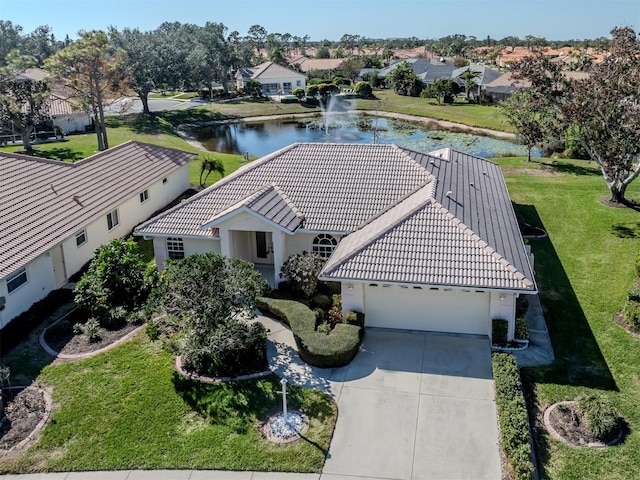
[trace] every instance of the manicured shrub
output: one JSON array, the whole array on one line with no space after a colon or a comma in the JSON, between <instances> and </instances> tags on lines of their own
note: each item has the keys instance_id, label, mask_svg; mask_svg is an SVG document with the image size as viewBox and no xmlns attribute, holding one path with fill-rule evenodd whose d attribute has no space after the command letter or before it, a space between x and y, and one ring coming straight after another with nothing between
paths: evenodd
<instances>
[{"instance_id":1,"label":"manicured shrub","mask_svg":"<svg viewBox=\"0 0 640 480\"><path fill-rule=\"evenodd\" d=\"M344 316L344 320L346 324L351 325L355 325L363 329L365 325L365 314L361 312L348 311Z\"/></svg>"},{"instance_id":2,"label":"manicured shrub","mask_svg":"<svg viewBox=\"0 0 640 480\"><path fill-rule=\"evenodd\" d=\"M639 277L640 277L640 252L637 253L635 260L635 268L636 276Z\"/></svg>"},{"instance_id":3,"label":"manicured shrub","mask_svg":"<svg viewBox=\"0 0 640 480\"><path fill-rule=\"evenodd\" d=\"M492 353L492 364L496 396L496 400L502 448L512 468L515 480L531 480L533 471L533 465L531 459L530 432L526 405L522 391L522 387L515 357L511 354L505 353Z\"/></svg>"},{"instance_id":4,"label":"manicured shrub","mask_svg":"<svg viewBox=\"0 0 640 480\"><path fill-rule=\"evenodd\" d=\"M329 368L347 365L356 355L360 346L362 338L362 329L356 326L338 323L328 335L315 330L315 314L303 304L295 301L262 297L258 300L258 306L261 311L270 313L281 319L291 327L300 357L308 364L323 368Z\"/></svg>"},{"instance_id":5,"label":"manicured shrub","mask_svg":"<svg viewBox=\"0 0 640 480\"><path fill-rule=\"evenodd\" d=\"M638 281L634 281L631 285L628 292L628 300L636 302L640 302L640 284Z\"/></svg>"},{"instance_id":6,"label":"manicured shrub","mask_svg":"<svg viewBox=\"0 0 640 480\"><path fill-rule=\"evenodd\" d=\"M318 85L314 84L308 84L306 88L306 93L307 97L314 97L318 94L319 90L319 89Z\"/></svg>"},{"instance_id":7,"label":"manicured shrub","mask_svg":"<svg viewBox=\"0 0 640 480\"><path fill-rule=\"evenodd\" d=\"M529 340L529 328L528 323L523 317L518 317L515 321L515 338L521 340Z\"/></svg>"},{"instance_id":8,"label":"manicured shrub","mask_svg":"<svg viewBox=\"0 0 640 480\"><path fill-rule=\"evenodd\" d=\"M371 86L368 82L362 81L357 83L356 84L354 88L354 92L359 96L363 98L369 98L373 95L373 90Z\"/></svg>"},{"instance_id":9,"label":"manicured shrub","mask_svg":"<svg viewBox=\"0 0 640 480\"><path fill-rule=\"evenodd\" d=\"M29 309L15 317L6 325L2 328L0 338L0 347L4 353L23 341L31 330L40 325L51 316L52 313L65 304L71 302L73 298L73 291L66 289L52 290L45 298L33 304Z\"/></svg>"},{"instance_id":10,"label":"manicured shrub","mask_svg":"<svg viewBox=\"0 0 640 480\"><path fill-rule=\"evenodd\" d=\"M300 99L301 99L305 97L305 90L302 88L298 87L298 88L293 89L292 94L299 98Z\"/></svg>"},{"instance_id":11,"label":"manicured shrub","mask_svg":"<svg viewBox=\"0 0 640 480\"><path fill-rule=\"evenodd\" d=\"M492 343L495 345L505 346L507 344L508 328L508 321L504 319L492 319Z\"/></svg>"},{"instance_id":12,"label":"manicured shrub","mask_svg":"<svg viewBox=\"0 0 640 480\"><path fill-rule=\"evenodd\" d=\"M625 322L630 326L636 329L640 329L640 302L629 300L625 303L623 311L624 317Z\"/></svg>"},{"instance_id":13,"label":"manicured shrub","mask_svg":"<svg viewBox=\"0 0 640 480\"><path fill-rule=\"evenodd\" d=\"M316 307L324 310L328 310L331 308L332 304L332 300L326 295L319 294L321 295L319 295L314 296L311 300L311 305L312 307Z\"/></svg>"},{"instance_id":14,"label":"manicured shrub","mask_svg":"<svg viewBox=\"0 0 640 480\"><path fill-rule=\"evenodd\" d=\"M601 395L589 394L584 394L576 399L577 409L583 418L588 429L593 436L598 439L605 442L609 441L615 438L619 431L621 422L621 418L617 411L609 399Z\"/></svg>"}]
</instances>

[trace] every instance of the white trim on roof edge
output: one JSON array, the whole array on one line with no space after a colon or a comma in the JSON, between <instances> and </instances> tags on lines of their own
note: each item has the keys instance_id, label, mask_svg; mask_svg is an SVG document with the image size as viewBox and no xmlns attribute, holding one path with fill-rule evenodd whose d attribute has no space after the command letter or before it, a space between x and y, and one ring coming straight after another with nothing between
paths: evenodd
<instances>
[{"instance_id":1,"label":"white trim on roof edge","mask_svg":"<svg viewBox=\"0 0 640 480\"><path fill-rule=\"evenodd\" d=\"M203 231L212 228L219 228L217 225L241 213L247 213L259 220L273 226L278 230L288 234L289 235L294 235L298 230L291 231L257 213L245 205L243 205L238 208L231 211L215 219L200 226L199 229Z\"/></svg>"}]
</instances>

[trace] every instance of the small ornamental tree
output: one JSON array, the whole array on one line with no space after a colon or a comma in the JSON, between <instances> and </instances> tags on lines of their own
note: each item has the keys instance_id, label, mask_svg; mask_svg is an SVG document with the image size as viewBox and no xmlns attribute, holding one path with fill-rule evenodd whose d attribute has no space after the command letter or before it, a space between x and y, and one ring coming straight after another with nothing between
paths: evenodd
<instances>
[{"instance_id":1,"label":"small ornamental tree","mask_svg":"<svg viewBox=\"0 0 640 480\"><path fill-rule=\"evenodd\" d=\"M368 82L362 81L356 84L354 88L354 92L359 96L365 98L370 98L372 95L373 91L372 86Z\"/></svg>"},{"instance_id":2,"label":"small ornamental tree","mask_svg":"<svg viewBox=\"0 0 640 480\"><path fill-rule=\"evenodd\" d=\"M235 376L260 367L266 359L266 333L262 325L249 325L241 320L253 318L256 305L256 298L270 291L267 282L252 264L240 259L233 259L212 253L192 255L178 262L170 263L163 272L155 298L160 311L166 315L160 322L159 326L164 333L174 336L177 354L181 355L187 368L201 374Z\"/></svg>"},{"instance_id":3,"label":"small ornamental tree","mask_svg":"<svg viewBox=\"0 0 640 480\"><path fill-rule=\"evenodd\" d=\"M143 305L147 298L154 283L155 271L150 268L144 260L137 244L131 237L126 240L118 239L97 248L88 270L78 282L75 288L75 303L80 307L103 322L109 322L113 311L122 311L129 312Z\"/></svg>"},{"instance_id":4,"label":"small ornamental tree","mask_svg":"<svg viewBox=\"0 0 640 480\"><path fill-rule=\"evenodd\" d=\"M318 276L326 260L316 253L302 252L304 253L291 255L281 267L280 277L289 282L294 290L300 293L306 298L310 298L315 291L318 281Z\"/></svg>"},{"instance_id":5,"label":"small ornamental tree","mask_svg":"<svg viewBox=\"0 0 640 480\"><path fill-rule=\"evenodd\" d=\"M292 94L296 96L297 98L301 100L302 99L305 97L305 91L303 88L297 87L292 92Z\"/></svg>"},{"instance_id":6,"label":"small ornamental tree","mask_svg":"<svg viewBox=\"0 0 640 480\"><path fill-rule=\"evenodd\" d=\"M258 98L262 97L262 84L258 81L254 80L250 80L246 82L244 88L244 92L249 95L250 95L254 98Z\"/></svg>"}]
</instances>

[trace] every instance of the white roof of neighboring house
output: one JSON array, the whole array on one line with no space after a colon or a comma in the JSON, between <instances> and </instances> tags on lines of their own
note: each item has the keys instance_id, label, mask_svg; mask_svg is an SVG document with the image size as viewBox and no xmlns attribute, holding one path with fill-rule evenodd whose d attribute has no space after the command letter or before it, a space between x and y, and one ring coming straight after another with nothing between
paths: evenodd
<instances>
[{"instance_id":1,"label":"white roof of neighboring house","mask_svg":"<svg viewBox=\"0 0 640 480\"><path fill-rule=\"evenodd\" d=\"M217 237L217 224L238 211L248 211L290 233L300 230L346 234L322 272L325 278L520 290L535 291L535 283L513 208L499 166L485 159L448 149L426 154L392 145L304 143L289 146L249 164L179 205L136 227L136 234L152 236Z\"/></svg>"},{"instance_id":2,"label":"white roof of neighboring house","mask_svg":"<svg viewBox=\"0 0 640 480\"><path fill-rule=\"evenodd\" d=\"M273 62L266 62L254 67L243 67L238 70L236 77L240 76L245 79L260 80L276 79L296 77L305 78L303 74L287 68Z\"/></svg>"},{"instance_id":3,"label":"white roof of neighboring house","mask_svg":"<svg viewBox=\"0 0 640 480\"><path fill-rule=\"evenodd\" d=\"M0 153L0 229L4 238L0 252L0 279L5 277L47 251L98 217L117 207L120 203L145 189L151 184L163 178L196 157L193 153L131 141L76 162L71 163L16 154Z\"/></svg>"},{"instance_id":4,"label":"white roof of neighboring house","mask_svg":"<svg viewBox=\"0 0 640 480\"><path fill-rule=\"evenodd\" d=\"M303 72L307 72L313 70L329 70L338 69L342 64L345 60L345 58L337 58L321 59L302 57L294 59L291 63L298 64Z\"/></svg>"}]
</instances>

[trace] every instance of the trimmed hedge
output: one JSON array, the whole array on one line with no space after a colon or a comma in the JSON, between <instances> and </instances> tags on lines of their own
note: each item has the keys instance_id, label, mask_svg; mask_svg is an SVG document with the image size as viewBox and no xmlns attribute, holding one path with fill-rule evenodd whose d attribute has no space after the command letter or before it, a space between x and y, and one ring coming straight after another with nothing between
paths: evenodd
<instances>
[{"instance_id":1,"label":"trimmed hedge","mask_svg":"<svg viewBox=\"0 0 640 480\"><path fill-rule=\"evenodd\" d=\"M31 307L14 318L1 330L0 341L0 346L5 352L17 345L36 327L48 319L53 312L65 304L72 301L74 295L72 291L68 289L60 289L51 291L44 299L34 303Z\"/></svg>"},{"instance_id":2,"label":"trimmed hedge","mask_svg":"<svg viewBox=\"0 0 640 480\"><path fill-rule=\"evenodd\" d=\"M625 303L623 312L624 314L624 321L629 325L635 329L640 329L640 302L629 300Z\"/></svg>"},{"instance_id":3,"label":"trimmed hedge","mask_svg":"<svg viewBox=\"0 0 640 480\"><path fill-rule=\"evenodd\" d=\"M496 401L502 448L511 465L516 480L531 480L534 469L531 459L531 443L528 416L518 369L515 357L508 353L492 353L492 364L496 395Z\"/></svg>"},{"instance_id":4,"label":"trimmed hedge","mask_svg":"<svg viewBox=\"0 0 640 480\"><path fill-rule=\"evenodd\" d=\"M492 344L497 345L507 345L508 329L508 320L496 318L492 320Z\"/></svg>"},{"instance_id":5,"label":"trimmed hedge","mask_svg":"<svg viewBox=\"0 0 640 480\"><path fill-rule=\"evenodd\" d=\"M362 341L363 329L358 326L340 323L336 325L329 335L315 330L316 318L315 313L305 305L297 301L259 297L257 301L258 308L264 312L269 312L282 320L289 325L293 333L300 357L308 364L323 368L329 368L345 366L354 358L358 351Z\"/></svg>"}]
</instances>

